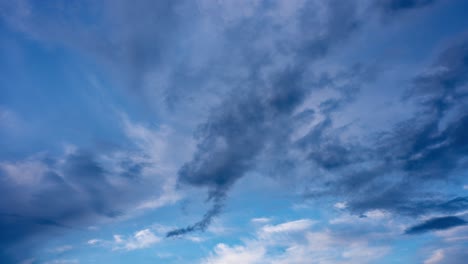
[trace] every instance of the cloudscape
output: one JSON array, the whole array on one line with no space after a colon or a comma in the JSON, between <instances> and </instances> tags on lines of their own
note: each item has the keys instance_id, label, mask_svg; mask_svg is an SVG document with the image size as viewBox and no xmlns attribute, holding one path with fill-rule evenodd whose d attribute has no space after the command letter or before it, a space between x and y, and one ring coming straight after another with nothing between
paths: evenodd
<instances>
[{"instance_id":1,"label":"cloudscape","mask_svg":"<svg viewBox=\"0 0 468 264\"><path fill-rule=\"evenodd\" d=\"M463 264L468 256L468 2L463 0L225 0L69 0L0 0L0 264L131 263L267 264L386 263Z\"/></svg>"}]
</instances>

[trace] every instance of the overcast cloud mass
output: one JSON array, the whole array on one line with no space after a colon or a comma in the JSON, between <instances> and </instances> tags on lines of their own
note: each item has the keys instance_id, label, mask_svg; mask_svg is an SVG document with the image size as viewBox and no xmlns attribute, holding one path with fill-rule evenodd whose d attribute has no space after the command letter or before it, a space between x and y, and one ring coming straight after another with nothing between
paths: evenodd
<instances>
[{"instance_id":1,"label":"overcast cloud mass","mask_svg":"<svg viewBox=\"0 0 468 264\"><path fill-rule=\"evenodd\" d=\"M468 10L468 2L460 0L290 0L286 1L144 0L58 1L0 0L0 237L0 263L199 263L203 264L418 263L464 263L468 255Z\"/></svg>"}]
</instances>

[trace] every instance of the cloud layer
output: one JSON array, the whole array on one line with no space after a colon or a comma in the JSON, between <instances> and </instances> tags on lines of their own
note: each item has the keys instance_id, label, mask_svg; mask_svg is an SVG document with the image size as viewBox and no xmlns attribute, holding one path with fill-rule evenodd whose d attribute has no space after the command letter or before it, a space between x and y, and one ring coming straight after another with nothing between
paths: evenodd
<instances>
[{"instance_id":1,"label":"cloud layer","mask_svg":"<svg viewBox=\"0 0 468 264\"><path fill-rule=\"evenodd\" d=\"M314 0L270 1L72 1L65 3L50 0L45 4L22 0L0 2L0 29L2 33L0 49L14 51L0 67L7 73L0 75L0 85L7 87L0 95L0 118L0 145L27 144L26 137L55 139L43 144L44 151L8 147L8 153L0 153L0 192L4 195L0 205L0 262L8 263L33 254L38 240L67 233L80 232L95 224L123 222L165 206L177 204L176 212L151 217L170 218L182 226L156 233L144 228L128 236L116 235L113 241L89 240L89 246L105 242L125 251L148 248L195 231L205 231L228 209L232 192L247 185L260 185L259 192L269 192L267 182L273 181L283 187L272 195L294 197L327 212L332 208L346 215L329 221L304 218L279 223L275 216L253 220L258 226L249 238L237 243L220 243L204 261L208 263L308 263L306 259L317 259L318 263L371 263L391 253L390 247L375 237L414 239L423 233L437 234L465 227L468 197L465 191L468 161L468 36L451 25L462 18L445 21L452 4L434 0L324 1ZM427 263L438 263L461 247L445 245L425 257ZM424 38L417 34L431 17L442 23ZM54 79L36 77L37 64L51 70ZM94 113L106 120L98 134L94 132ZM65 77L54 71L54 63L60 66L76 65L76 73L65 67ZM59 151L54 148L67 132L73 140ZM374 219L385 219L399 226L378 225ZM247 193L245 199L260 199L260 193ZM26 73L7 77L9 68ZM91 113L86 121L81 113L84 108ZM46 118L52 112L62 119ZM40 92L27 94L35 85ZM329 228L315 227L317 223L325 223ZM44 104L51 108L50 112L43 111ZM20 80L25 76L32 84ZM44 118L32 125L38 116ZM85 100L77 99L82 92Z\"/></svg>"}]
</instances>

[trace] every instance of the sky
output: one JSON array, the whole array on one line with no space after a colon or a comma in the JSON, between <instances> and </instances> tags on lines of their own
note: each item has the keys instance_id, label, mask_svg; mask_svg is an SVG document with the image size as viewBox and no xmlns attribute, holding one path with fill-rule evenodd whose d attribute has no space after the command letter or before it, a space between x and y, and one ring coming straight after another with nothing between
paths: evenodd
<instances>
[{"instance_id":1,"label":"sky","mask_svg":"<svg viewBox=\"0 0 468 264\"><path fill-rule=\"evenodd\" d=\"M468 19L467 0L292 0L284 1L262 0L132 0L0 0L0 264L130 263L270 264L383 263L462 264L468 256Z\"/></svg>"}]
</instances>

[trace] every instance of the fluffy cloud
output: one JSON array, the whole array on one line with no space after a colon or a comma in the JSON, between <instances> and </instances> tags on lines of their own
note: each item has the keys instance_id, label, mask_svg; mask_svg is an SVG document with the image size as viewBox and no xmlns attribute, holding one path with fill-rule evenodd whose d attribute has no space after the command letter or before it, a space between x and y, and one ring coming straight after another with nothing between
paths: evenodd
<instances>
[{"instance_id":1,"label":"fluffy cloud","mask_svg":"<svg viewBox=\"0 0 468 264\"><path fill-rule=\"evenodd\" d=\"M132 250L146 248L151 246L156 243L160 242L161 239L154 234L153 232L148 229L143 230L138 231L133 235L134 236L127 239L123 239L123 238L119 236L115 236L115 242L116 246L115 249L119 249Z\"/></svg>"},{"instance_id":2,"label":"fluffy cloud","mask_svg":"<svg viewBox=\"0 0 468 264\"><path fill-rule=\"evenodd\" d=\"M212 264L221 263L270 263L275 264L290 263L372 263L383 257L388 253L390 249L384 246L371 246L372 242L367 236L370 230L366 230L352 240L342 236L338 230L323 229L319 230L313 228L314 221L307 219L301 219L294 221L281 223L276 225L269 225L259 228L252 239L244 240L243 244L230 246L223 244L218 244L209 257L202 261L202 263Z\"/></svg>"}]
</instances>

